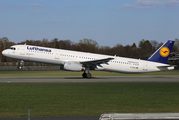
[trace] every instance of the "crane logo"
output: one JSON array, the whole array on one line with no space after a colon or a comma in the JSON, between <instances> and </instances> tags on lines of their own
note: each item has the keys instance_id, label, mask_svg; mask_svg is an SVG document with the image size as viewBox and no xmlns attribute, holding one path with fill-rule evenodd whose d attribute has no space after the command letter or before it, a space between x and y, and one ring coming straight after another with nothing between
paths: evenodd
<instances>
[{"instance_id":1,"label":"crane logo","mask_svg":"<svg viewBox=\"0 0 179 120\"><path fill-rule=\"evenodd\" d=\"M160 50L160 55L163 57L167 57L170 53L170 51L168 47L162 47Z\"/></svg>"}]
</instances>

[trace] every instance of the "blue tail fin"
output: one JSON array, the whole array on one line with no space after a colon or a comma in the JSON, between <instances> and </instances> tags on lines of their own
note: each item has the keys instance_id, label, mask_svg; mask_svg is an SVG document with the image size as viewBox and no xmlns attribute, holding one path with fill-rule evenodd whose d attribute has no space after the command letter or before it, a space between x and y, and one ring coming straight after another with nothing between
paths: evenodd
<instances>
[{"instance_id":1,"label":"blue tail fin","mask_svg":"<svg viewBox=\"0 0 179 120\"><path fill-rule=\"evenodd\" d=\"M173 47L175 41L169 40L167 41L153 54L146 60L148 61L152 61L161 63L165 63L166 64L168 60L170 53Z\"/></svg>"}]
</instances>

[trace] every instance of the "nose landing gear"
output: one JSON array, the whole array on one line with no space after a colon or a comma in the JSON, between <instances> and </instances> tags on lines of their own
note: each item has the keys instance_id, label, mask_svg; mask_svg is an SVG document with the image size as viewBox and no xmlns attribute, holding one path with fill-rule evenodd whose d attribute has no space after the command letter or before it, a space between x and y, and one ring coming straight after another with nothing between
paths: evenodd
<instances>
[{"instance_id":1,"label":"nose landing gear","mask_svg":"<svg viewBox=\"0 0 179 120\"><path fill-rule=\"evenodd\" d=\"M20 69L21 70L24 66L24 61L22 60L20 61L18 61L18 69Z\"/></svg>"}]
</instances>

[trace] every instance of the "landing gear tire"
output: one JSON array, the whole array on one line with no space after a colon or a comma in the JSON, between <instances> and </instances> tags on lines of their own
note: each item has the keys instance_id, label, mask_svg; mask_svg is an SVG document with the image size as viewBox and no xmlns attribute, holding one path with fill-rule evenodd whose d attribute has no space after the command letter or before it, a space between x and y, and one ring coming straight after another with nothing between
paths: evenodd
<instances>
[{"instance_id":1,"label":"landing gear tire","mask_svg":"<svg viewBox=\"0 0 179 120\"><path fill-rule=\"evenodd\" d=\"M83 78L87 78L87 74L85 73L83 73L82 76Z\"/></svg>"},{"instance_id":2,"label":"landing gear tire","mask_svg":"<svg viewBox=\"0 0 179 120\"><path fill-rule=\"evenodd\" d=\"M93 76L89 73L87 73L87 78L91 78Z\"/></svg>"},{"instance_id":3,"label":"landing gear tire","mask_svg":"<svg viewBox=\"0 0 179 120\"><path fill-rule=\"evenodd\" d=\"M83 73L82 76L84 78L91 78L93 76L89 73Z\"/></svg>"}]
</instances>

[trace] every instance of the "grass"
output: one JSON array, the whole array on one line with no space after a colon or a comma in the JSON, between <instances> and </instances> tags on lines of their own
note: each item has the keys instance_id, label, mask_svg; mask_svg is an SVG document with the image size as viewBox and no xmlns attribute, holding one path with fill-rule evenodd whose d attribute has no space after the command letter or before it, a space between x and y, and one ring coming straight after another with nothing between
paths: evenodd
<instances>
[{"instance_id":1,"label":"grass","mask_svg":"<svg viewBox=\"0 0 179 120\"><path fill-rule=\"evenodd\" d=\"M83 72L77 72L61 71L9 71L11 72L7 71L0 71L0 77L23 77L40 76L81 76ZM150 75L179 75L179 71L171 71L157 72L151 73L135 74L129 74L117 73L113 73L101 71L91 71L92 76L133 76Z\"/></svg>"},{"instance_id":2,"label":"grass","mask_svg":"<svg viewBox=\"0 0 179 120\"><path fill-rule=\"evenodd\" d=\"M142 113L179 112L179 83L0 83L0 118L15 117L27 117L27 108L30 107L31 109L31 117L48 116L81 116L100 115L104 113Z\"/></svg>"},{"instance_id":3,"label":"grass","mask_svg":"<svg viewBox=\"0 0 179 120\"><path fill-rule=\"evenodd\" d=\"M0 118L17 117L27 117L27 108L30 107L31 109L31 117L50 116L79 116L100 115L104 113L142 113L165 112L179 112L179 83L0 83ZM40 76L81 76L82 72L51 71L0 71L0 77L7 77ZM127 74L115 73L96 71L92 71L92 76L126 76L133 75L131 76L152 75L179 75L179 71L174 71L160 72L141 74Z\"/></svg>"}]
</instances>

